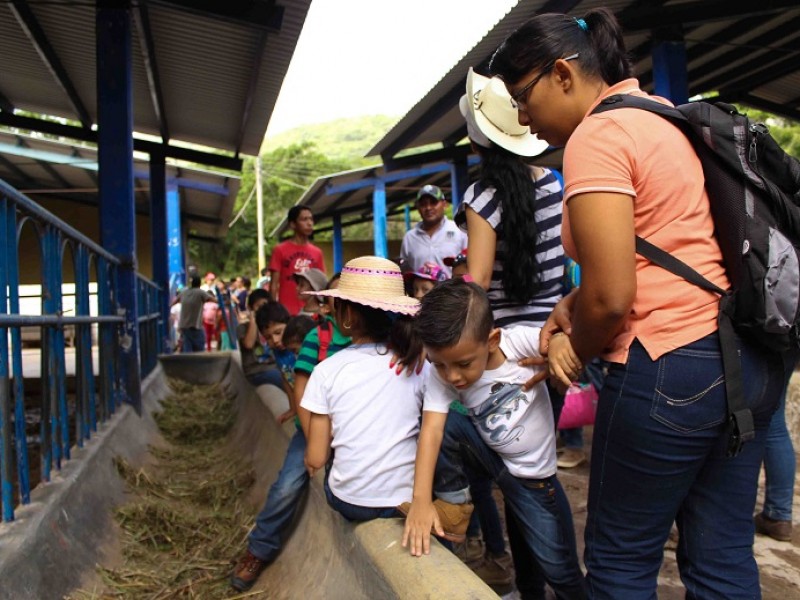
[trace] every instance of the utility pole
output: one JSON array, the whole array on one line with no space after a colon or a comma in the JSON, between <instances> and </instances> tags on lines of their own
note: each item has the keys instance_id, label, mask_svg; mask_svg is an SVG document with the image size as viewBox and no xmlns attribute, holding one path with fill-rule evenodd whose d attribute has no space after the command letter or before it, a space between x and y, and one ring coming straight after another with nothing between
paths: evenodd
<instances>
[{"instance_id":1,"label":"utility pole","mask_svg":"<svg viewBox=\"0 0 800 600\"><path fill-rule=\"evenodd\" d=\"M261 177L262 173L261 171L262 167L260 154L256 159L255 174L255 180L257 200L257 227L258 249L258 263L259 275L266 266L264 230L263 195Z\"/></svg>"}]
</instances>

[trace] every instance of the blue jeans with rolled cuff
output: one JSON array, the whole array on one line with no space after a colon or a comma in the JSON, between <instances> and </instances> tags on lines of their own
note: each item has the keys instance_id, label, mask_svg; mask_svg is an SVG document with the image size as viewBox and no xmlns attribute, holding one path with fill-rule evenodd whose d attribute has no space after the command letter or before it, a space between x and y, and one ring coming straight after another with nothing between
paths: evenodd
<instances>
[{"instance_id":1,"label":"blue jeans with rolled cuff","mask_svg":"<svg viewBox=\"0 0 800 600\"><path fill-rule=\"evenodd\" d=\"M687 599L704 598L748 599L761 598L757 568L752 551L754 532L753 513L767 430L781 391L786 372L783 358L741 344L745 401L753 412L756 435L735 458L725 457L728 443L726 392L718 335L713 334L652 360L638 340L633 342L626 365L612 364L599 398L592 450L587 522L585 531L587 579L590 598L621 600L656 598L657 577L663 560L663 549L674 521L680 533L676 556Z\"/></svg>"},{"instance_id":2,"label":"blue jeans with rolled cuff","mask_svg":"<svg viewBox=\"0 0 800 600\"><path fill-rule=\"evenodd\" d=\"M512 475L499 455L487 446L468 417L451 411L448 415L434 480L434 492L437 497L450 503L463 503L470 499L466 467L494 480L501 490L527 549L558 598L571 599L582 599L586 597L583 576L578 563L574 529L570 507L564 491L555 475L542 479L523 479Z\"/></svg>"},{"instance_id":3,"label":"blue jeans with rolled cuff","mask_svg":"<svg viewBox=\"0 0 800 600\"><path fill-rule=\"evenodd\" d=\"M280 371L276 368L272 368L267 370L247 375L246 378L250 384L256 387L265 384L269 384L277 387L283 391L283 379Z\"/></svg>"},{"instance_id":4,"label":"blue jeans with rolled cuff","mask_svg":"<svg viewBox=\"0 0 800 600\"><path fill-rule=\"evenodd\" d=\"M248 538L248 548L253 555L264 561L270 562L277 556L283 546L291 524L297 512L310 480L304 464L306 441L302 430L297 429L289 443L284 461L276 481L271 486L264 506L257 517L255 525Z\"/></svg>"}]
</instances>

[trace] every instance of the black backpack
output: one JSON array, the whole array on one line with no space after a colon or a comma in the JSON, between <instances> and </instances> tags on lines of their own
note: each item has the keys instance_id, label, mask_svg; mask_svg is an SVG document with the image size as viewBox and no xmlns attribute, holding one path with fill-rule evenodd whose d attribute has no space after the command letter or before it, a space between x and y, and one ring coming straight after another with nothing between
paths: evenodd
<instances>
[{"instance_id":1,"label":"black backpack","mask_svg":"<svg viewBox=\"0 0 800 600\"><path fill-rule=\"evenodd\" d=\"M592 113L627 107L642 109L662 116L681 129L692 143L702 164L717 237L732 290L722 290L680 260L640 237L636 237L636 251L654 263L721 297L719 327L728 402L730 436L728 453L731 457L739 453L742 443L754 437L752 414L744 404L740 356L734 332L770 351L781 352L800 348L800 177L800 162L784 152L770 135L765 124L752 122L730 105L722 103L694 102L674 107L646 98L629 95L614 95L603 100Z\"/></svg>"}]
</instances>

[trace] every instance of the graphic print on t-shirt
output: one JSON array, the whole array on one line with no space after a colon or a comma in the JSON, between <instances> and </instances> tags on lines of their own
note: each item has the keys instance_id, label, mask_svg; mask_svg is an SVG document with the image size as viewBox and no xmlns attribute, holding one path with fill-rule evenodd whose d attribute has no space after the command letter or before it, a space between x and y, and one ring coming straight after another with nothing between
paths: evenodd
<instances>
[{"instance_id":1,"label":"graphic print on t-shirt","mask_svg":"<svg viewBox=\"0 0 800 600\"><path fill-rule=\"evenodd\" d=\"M297 252L284 259L283 266L287 269L291 269L287 275L287 279L291 279L293 275L302 273L312 266L313 259L306 254L305 253Z\"/></svg>"},{"instance_id":2,"label":"graphic print on t-shirt","mask_svg":"<svg viewBox=\"0 0 800 600\"><path fill-rule=\"evenodd\" d=\"M520 385L499 382L492 385L490 397L474 409L470 411L473 422L483 433L488 443L496 451L508 456L518 456L526 453L529 449L523 448L518 451L508 448L510 444L519 441L525 430L524 426L518 425L509 430L512 418L519 410L522 403L529 404L530 400Z\"/></svg>"}]
</instances>

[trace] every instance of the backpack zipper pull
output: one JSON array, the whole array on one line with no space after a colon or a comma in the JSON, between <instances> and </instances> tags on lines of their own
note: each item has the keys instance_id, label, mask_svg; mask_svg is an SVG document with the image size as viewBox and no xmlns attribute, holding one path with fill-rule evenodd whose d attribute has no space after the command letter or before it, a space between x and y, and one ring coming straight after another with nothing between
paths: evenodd
<instances>
[{"instance_id":1,"label":"backpack zipper pull","mask_svg":"<svg viewBox=\"0 0 800 600\"><path fill-rule=\"evenodd\" d=\"M749 149L748 163L755 164L758 158L757 151L757 147L759 139L759 136L768 134L769 130L763 123L756 123L750 125L749 129L752 137Z\"/></svg>"}]
</instances>

